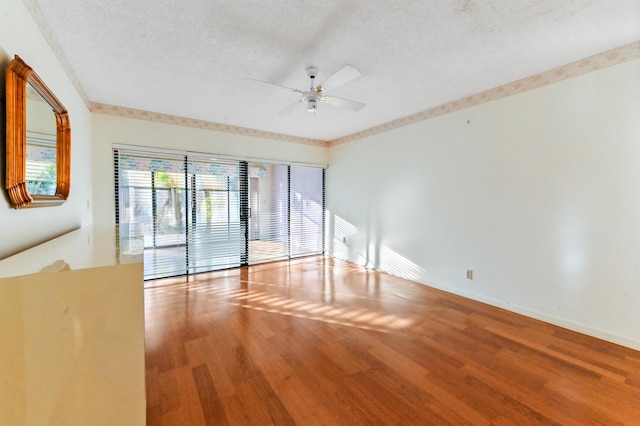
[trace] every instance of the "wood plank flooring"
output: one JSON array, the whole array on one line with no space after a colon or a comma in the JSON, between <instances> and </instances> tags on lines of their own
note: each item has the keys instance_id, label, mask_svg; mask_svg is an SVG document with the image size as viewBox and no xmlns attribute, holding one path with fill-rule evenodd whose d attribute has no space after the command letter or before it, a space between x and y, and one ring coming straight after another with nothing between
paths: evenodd
<instances>
[{"instance_id":1,"label":"wood plank flooring","mask_svg":"<svg viewBox=\"0 0 640 426\"><path fill-rule=\"evenodd\" d=\"M365 425L490 424L513 425L550 424L575 425L602 424L640 425L640 352L625 348L381 273L366 270L344 262L320 256L194 276L162 280L145 290L147 418L148 425Z\"/></svg>"}]
</instances>

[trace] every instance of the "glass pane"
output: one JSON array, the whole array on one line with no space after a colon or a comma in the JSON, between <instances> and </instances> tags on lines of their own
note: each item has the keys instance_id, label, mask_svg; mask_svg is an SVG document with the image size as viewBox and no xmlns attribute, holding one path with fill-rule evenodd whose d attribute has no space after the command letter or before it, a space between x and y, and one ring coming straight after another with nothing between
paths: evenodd
<instances>
[{"instance_id":1,"label":"glass pane","mask_svg":"<svg viewBox=\"0 0 640 426\"><path fill-rule=\"evenodd\" d=\"M288 165L249 163L249 206L250 210L249 223L249 263L251 264L284 259L288 259Z\"/></svg>"},{"instance_id":2,"label":"glass pane","mask_svg":"<svg viewBox=\"0 0 640 426\"><path fill-rule=\"evenodd\" d=\"M185 226L186 211L185 204L185 192L183 188L155 188L156 208L156 240L154 246L159 247L168 245L185 244Z\"/></svg>"},{"instance_id":3,"label":"glass pane","mask_svg":"<svg viewBox=\"0 0 640 426\"><path fill-rule=\"evenodd\" d=\"M322 169L310 167L291 166L291 175L290 210L291 244L291 257L323 253L323 188Z\"/></svg>"},{"instance_id":4,"label":"glass pane","mask_svg":"<svg viewBox=\"0 0 640 426\"><path fill-rule=\"evenodd\" d=\"M190 199L193 205L190 209L189 258L189 273L193 273L240 266L240 256L244 246L244 236L241 231L239 213L239 203L238 162L231 164L192 160L189 164L189 169L192 173L190 179Z\"/></svg>"},{"instance_id":5,"label":"glass pane","mask_svg":"<svg viewBox=\"0 0 640 426\"><path fill-rule=\"evenodd\" d=\"M56 151L56 136L57 130L56 117L51 106L31 84L27 82L26 87L26 153L26 178L28 191L32 195L55 195L57 178Z\"/></svg>"},{"instance_id":6,"label":"glass pane","mask_svg":"<svg viewBox=\"0 0 640 426\"><path fill-rule=\"evenodd\" d=\"M139 156L119 156L118 171L119 186L118 190L119 222L121 236L128 237L142 233L144 237L144 278L148 279L179 275L186 273L186 197L185 182L184 165L184 161L177 159L164 159L160 161Z\"/></svg>"},{"instance_id":7,"label":"glass pane","mask_svg":"<svg viewBox=\"0 0 640 426\"><path fill-rule=\"evenodd\" d=\"M27 132L26 159L26 178L28 190L31 195L55 195L57 178L56 157L56 136L31 132ZM48 111L52 115L51 110Z\"/></svg>"}]
</instances>

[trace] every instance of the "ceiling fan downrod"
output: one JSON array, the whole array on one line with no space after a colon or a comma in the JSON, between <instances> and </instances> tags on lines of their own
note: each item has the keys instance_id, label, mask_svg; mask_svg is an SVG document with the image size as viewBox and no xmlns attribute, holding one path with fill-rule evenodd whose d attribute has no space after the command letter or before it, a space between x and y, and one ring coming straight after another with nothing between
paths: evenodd
<instances>
[{"instance_id":1,"label":"ceiling fan downrod","mask_svg":"<svg viewBox=\"0 0 640 426\"><path fill-rule=\"evenodd\" d=\"M317 89L314 84L318 69L317 67L307 67L306 70L308 76L311 82L309 91L304 93L302 99L306 104L307 111L315 114L317 110L318 101L320 101L321 97L318 93Z\"/></svg>"}]
</instances>

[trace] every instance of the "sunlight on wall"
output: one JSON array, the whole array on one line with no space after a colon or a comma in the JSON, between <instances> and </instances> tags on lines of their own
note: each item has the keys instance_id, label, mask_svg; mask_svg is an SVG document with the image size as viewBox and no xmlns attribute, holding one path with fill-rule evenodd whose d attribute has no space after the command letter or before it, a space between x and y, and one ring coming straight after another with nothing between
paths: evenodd
<instances>
[{"instance_id":1,"label":"sunlight on wall","mask_svg":"<svg viewBox=\"0 0 640 426\"><path fill-rule=\"evenodd\" d=\"M385 246L381 245L378 249L378 261L379 267L377 269L405 279L416 281L420 279L426 271L416 264L410 261L393 250Z\"/></svg>"},{"instance_id":2,"label":"sunlight on wall","mask_svg":"<svg viewBox=\"0 0 640 426\"><path fill-rule=\"evenodd\" d=\"M579 219L579 214L573 214L566 217L560 222L556 234L557 242L556 242L559 252L557 257L560 262L560 268L564 275L563 284L578 289L583 281L583 276L587 263L587 256L584 248L589 246L584 240L585 231L583 222Z\"/></svg>"},{"instance_id":3,"label":"sunlight on wall","mask_svg":"<svg viewBox=\"0 0 640 426\"><path fill-rule=\"evenodd\" d=\"M327 225L325 238L327 242L326 250L327 254L343 260L349 261L365 267L382 271L403 278L415 281L419 281L424 274L425 270L396 251L380 243L371 241L371 237L365 232L361 232L356 226L341 217L325 210Z\"/></svg>"},{"instance_id":4,"label":"sunlight on wall","mask_svg":"<svg viewBox=\"0 0 640 426\"><path fill-rule=\"evenodd\" d=\"M332 255L338 258L345 259L351 259L354 257L350 250L353 241L357 234L358 230L355 226L338 216L333 215L327 210L325 214L327 219L326 237L325 238L327 245L326 250Z\"/></svg>"}]
</instances>

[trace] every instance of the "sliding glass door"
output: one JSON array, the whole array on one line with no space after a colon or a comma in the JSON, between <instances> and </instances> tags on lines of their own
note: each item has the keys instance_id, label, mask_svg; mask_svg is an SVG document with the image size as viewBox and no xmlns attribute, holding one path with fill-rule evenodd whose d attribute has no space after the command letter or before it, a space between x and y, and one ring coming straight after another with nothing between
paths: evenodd
<instances>
[{"instance_id":1,"label":"sliding glass door","mask_svg":"<svg viewBox=\"0 0 640 426\"><path fill-rule=\"evenodd\" d=\"M289 203L290 257L298 257L320 253L324 251L323 231L324 227L324 170L316 167L290 166Z\"/></svg>"},{"instance_id":2,"label":"sliding glass door","mask_svg":"<svg viewBox=\"0 0 640 426\"><path fill-rule=\"evenodd\" d=\"M240 219L240 168L238 162L225 162L189 156L188 167L188 174L190 202L188 227L188 258L189 264L188 273L195 273L240 266L242 255L245 251L245 244Z\"/></svg>"},{"instance_id":3,"label":"sliding glass door","mask_svg":"<svg viewBox=\"0 0 640 426\"><path fill-rule=\"evenodd\" d=\"M215 159L203 154L190 153L183 155L161 152L138 151L129 149L114 149L116 219L122 237L144 234L145 279L150 279L196 273L323 253L323 219L324 201L323 168L294 166L281 164Z\"/></svg>"},{"instance_id":4,"label":"sliding glass door","mask_svg":"<svg viewBox=\"0 0 640 426\"><path fill-rule=\"evenodd\" d=\"M144 234L144 262L146 279L178 275L183 274L186 261L186 192L185 157L158 153L151 158L145 153L130 151L116 156L116 221L119 225L121 236L128 237Z\"/></svg>"},{"instance_id":5,"label":"sliding glass door","mask_svg":"<svg viewBox=\"0 0 640 426\"><path fill-rule=\"evenodd\" d=\"M254 264L278 260L288 259L289 253L288 236L289 232L288 217L288 165L261 163L248 163L249 185L248 195L249 209L249 249L248 264Z\"/></svg>"}]
</instances>

